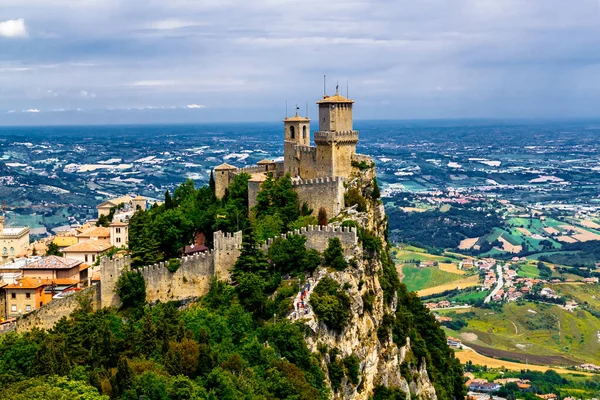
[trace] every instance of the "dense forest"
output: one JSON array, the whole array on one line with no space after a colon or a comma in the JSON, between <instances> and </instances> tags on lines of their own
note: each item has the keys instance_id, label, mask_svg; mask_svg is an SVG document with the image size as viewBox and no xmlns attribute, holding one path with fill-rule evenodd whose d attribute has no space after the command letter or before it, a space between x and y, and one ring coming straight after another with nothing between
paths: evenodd
<instances>
[{"instance_id":1,"label":"dense forest","mask_svg":"<svg viewBox=\"0 0 600 400\"><path fill-rule=\"evenodd\" d=\"M453 205L446 213L436 209L423 212L405 212L395 207L388 207L387 213L390 221L390 239L394 242L400 242L441 249L448 248L456 248L463 239L483 236L491 232L493 228L502 226L501 220L495 213L467 206Z\"/></svg>"},{"instance_id":2,"label":"dense forest","mask_svg":"<svg viewBox=\"0 0 600 400\"><path fill-rule=\"evenodd\" d=\"M303 323L292 323L286 317L294 308L293 299L306 276L320 266L339 271L357 267L354 260L345 261L339 240L331 239L323 254L305 248L306 237L294 235L276 241L265 254L256 244L265 237L313 222L310 210L299 202L289 177L266 180L259 195L257 205L249 214L247 210L247 175L236 176L224 200L216 200L212 186L196 189L191 181L185 182L171 194L166 192L164 204L136 213L131 223L130 244L136 266L177 257L198 231L209 235L218 228L229 231L240 229L244 232L241 254L231 272L232 284L213 280L208 294L195 303L161 303L151 306L145 302L145 282L136 272L126 272L119 279L116 289L124 304L121 309L91 310L91 298L81 298L78 310L48 331L36 330L22 334L10 333L0 336L0 398L23 399L109 399L326 399L339 390L344 379L352 385L361 385L360 359L354 354L342 357L339 349L323 347L313 354L304 341L306 332ZM440 399L462 398L465 393L461 366L447 345L444 333L416 295L399 283L395 267L381 240L373 232L360 228L359 235L367 260L381 259L382 267L378 272L387 311L376 334L382 343L390 339L399 346L405 345L407 336L411 341L410 355L401 367L403 376L410 381L412 371L424 362ZM333 331L343 331L351 318L347 288L326 277L317 284L311 304L318 319ZM373 394L374 399L407 397L400 388L377 386Z\"/></svg>"}]
</instances>

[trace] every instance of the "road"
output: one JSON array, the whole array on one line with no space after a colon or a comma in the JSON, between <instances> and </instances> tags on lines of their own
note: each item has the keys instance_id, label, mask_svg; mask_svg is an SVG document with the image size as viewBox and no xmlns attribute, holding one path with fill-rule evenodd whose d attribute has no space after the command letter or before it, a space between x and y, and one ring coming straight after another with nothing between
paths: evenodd
<instances>
[{"instance_id":1,"label":"road","mask_svg":"<svg viewBox=\"0 0 600 400\"><path fill-rule=\"evenodd\" d=\"M498 264L497 267L497 284L493 291L488 295L484 301L484 303L488 303L492 298L492 297L496 295L498 291L502 288L504 283L503 279L503 275L502 266Z\"/></svg>"}]
</instances>

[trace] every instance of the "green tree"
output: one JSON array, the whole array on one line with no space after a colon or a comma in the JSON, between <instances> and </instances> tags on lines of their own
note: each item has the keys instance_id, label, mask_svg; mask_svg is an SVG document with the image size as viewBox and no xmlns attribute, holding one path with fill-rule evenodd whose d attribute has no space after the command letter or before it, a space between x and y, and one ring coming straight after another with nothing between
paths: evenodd
<instances>
[{"instance_id":1,"label":"green tree","mask_svg":"<svg viewBox=\"0 0 600 400\"><path fill-rule=\"evenodd\" d=\"M165 365L170 374L175 375L179 375L194 376L198 367L198 364L200 352L198 343L196 341L185 338L180 342L169 341L169 349L165 356Z\"/></svg>"},{"instance_id":2,"label":"green tree","mask_svg":"<svg viewBox=\"0 0 600 400\"><path fill-rule=\"evenodd\" d=\"M345 201L345 207L351 207L357 205L356 211L360 212L364 212L367 210L366 203L365 199L357 188L353 187L348 190L344 197Z\"/></svg>"},{"instance_id":3,"label":"green tree","mask_svg":"<svg viewBox=\"0 0 600 400\"><path fill-rule=\"evenodd\" d=\"M328 328L338 331L342 331L347 326L350 315L350 298L341 288L339 284L331 278L325 277L316 285L309 301L318 319L326 324Z\"/></svg>"},{"instance_id":4,"label":"green tree","mask_svg":"<svg viewBox=\"0 0 600 400\"><path fill-rule=\"evenodd\" d=\"M281 273L299 273L307 271L312 272L317 268L320 262L319 252L307 250L306 245L307 237L299 235L288 235L285 239L281 238L275 239L269 249L268 253L269 259L277 271Z\"/></svg>"},{"instance_id":5,"label":"green tree","mask_svg":"<svg viewBox=\"0 0 600 400\"><path fill-rule=\"evenodd\" d=\"M260 219L256 220L254 224L254 228L256 233L257 240L265 241L270 238L277 236L282 232L283 224L282 220L277 213L273 215L266 215Z\"/></svg>"},{"instance_id":6,"label":"green tree","mask_svg":"<svg viewBox=\"0 0 600 400\"><path fill-rule=\"evenodd\" d=\"M347 268L348 264L344 257L342 245L340 239L335 237L329 239L327 249L323 253L323 261L325 265L341 271Z\"/></svg>"},{"instance_id":7,"label":"green tree","mask_svg":"<svg viewBox=\"0 0 600 400\"><path fill-rule=\"evenodd\" d=\"M265 275L269 270L269 265L265 253L259 249L256 239L252 230L248 229L243 235L242 248L240 254L233 267L231 275L233 280L236 282L238 277L241 273L251 272Z\"/></svg>"},{"instance_id":8,"label":"green tree","mask_svg":"<svg viewBox=\"0 0 600 400\"><path fill-rule=\"evenodd\" d=\"M132 387L133 381L133 373L129 365L128 359L124 357L120 357L117 366L117 370L114 381L116 385L112 389L118 394L122 394Z\"/></svg>"},{"instance_id":9,"label":"green tree","mask_svg":"<svg viewBox=\"0 0 600 400\"><path fill-rule=\"evenodd\" d=\"M263 311L267 298L265 293L266 285L265 279L257 274L249 272L238 274L236 279L238 283L236 287L236 292L241 304L250 312L259 314Z\"/></svg>"},{"instance_id":10,"label":"green tree","mask_svg":"<svg viewBox=\"0 0 600 400\"><path fill-rule=\"evenodd\" d=\"M137 376L134 385L138 396L144 396L144 398L155 400L167 400L167 378L152 371L146 371Z\"/></svg>"},{"instance_id":11,"label":"green tree","mask_svg":"<svg viewBox=\"0 0 600 400\"><path fill-rule=\"evenodd\" d=\"M216 188L216 183L214 178L214 174L212 170L211 170L210 174L209 183L209 187L212 193L217 193L215 192Z\"/></svg>"},{"instance_id":12,"label":"green tree","mask_svg":"<svg viewBox=\"0 0 600 400\"><path fill-rule=\"evenodd\" d=\"M380 190L378 183L378 181L376 177L374 177L373 180L373 190L371 194L371 198L375 200L376 200L380 199L381 195Z\"/></svg>"},{"instance_id":13,"label":"green tree","mask_svg":"<svg viewBox=\"0 0 600 400\"><path fill-rule=\"evenodd\" d=\"M48 244L46 252L46 256L50 256L52 255L62 257L63 255L58 245L52 241Z\"/></svg>"},{"instance_id":14,"label":"green tree","mask_svg":"<svg viewBox=\"0 0 600 400\"><path fill-rule=\"evenodd\" d=\"M146 296L146 287L144 279L142 275L135 271L127 271L122 273L118 279L115 286L115 290L121 300L123 309L141 307L145 302Z\"/></svg>"},{"instance_id":15,"label":"green tree","mask_svg":"<svg viewBox=\"0 0 600 400\"><path fill-rule=\"evenodd\" d=\"M109 227L111 222L108 218L108 216L104 214L101 214L97 221L95 225L98 227Z\"/></svg>"},{"instance_id":16,"label":"green tree","mask_svg":"<svg viewBox=\"0 0 600 400\"><path fill-rule=\"evenodd\" d=\"M175 205L175 204L171 196L169 190L165 191L164 202L164 208L167 210L173 209Z\"/></svg>"}]
</instances>

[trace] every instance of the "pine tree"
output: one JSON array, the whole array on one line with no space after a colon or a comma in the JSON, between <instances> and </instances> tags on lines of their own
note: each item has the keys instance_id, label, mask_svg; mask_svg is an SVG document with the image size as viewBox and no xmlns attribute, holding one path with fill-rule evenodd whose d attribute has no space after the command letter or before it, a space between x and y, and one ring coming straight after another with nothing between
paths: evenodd
<instances>
[{"instance_id":1,"label":"pine tree","mask_svg":"<svg viewBox=\"0 0 600 400\"><path fill-rule=\"evenodd\" d=\"M213 194L216 193L216 185L213 172L212 169L210 173L209 183L209 187Z\"/></svg>"},{"instance_id":2,"label":"pine tree","mask_svg":"<svg viewBox=\"0 0 600 400\"><path fill-rule=\"evenodd\" d=\"M231 276L233 281L236 282L238 277L242 274L249 272L258 273L270 270L269 269L269 265L265 253L258 248L258 244L252 228L248 228L244 234L242 244L242 249L239 257L234 265Z\"/></svg>"},{"instance_id":3,"label":"pine tree","mask_svg":"<svg viewBox=\"0 0 600 400\"><path fill-rule=\"evenodd\" d=\"M164 200L165 209L168 210L174 208L174 203L168 190L165 193L165 202Z\"/></svg>"}]
</instances>

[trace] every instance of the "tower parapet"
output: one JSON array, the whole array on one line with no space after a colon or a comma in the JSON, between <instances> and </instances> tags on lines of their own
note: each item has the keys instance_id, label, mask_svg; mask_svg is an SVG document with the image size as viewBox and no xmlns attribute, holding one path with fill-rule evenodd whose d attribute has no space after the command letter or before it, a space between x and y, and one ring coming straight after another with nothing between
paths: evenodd
<instances>
[{"instance_id":1,"label":"tower parapet","mask_svg":"<svg viewBox=\"0 0 600 400\"><path fill-rule=\"evenodd\" d=\"M359 134L357 130L352 130L348 131L319 131L315 132L314 137L315 143L320 144L343 143L352 143L356 144L359 138Z\"/></svg>"}]
</instances>

